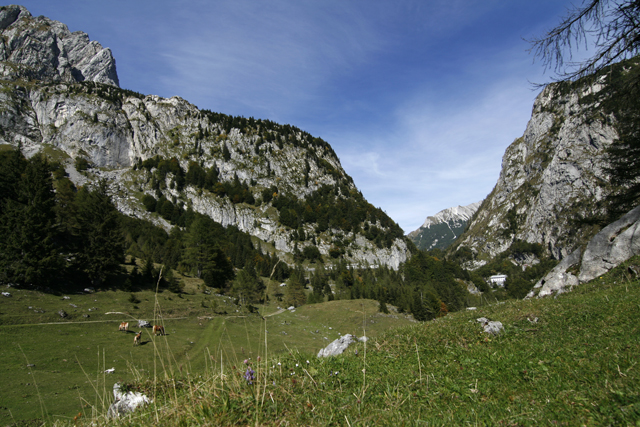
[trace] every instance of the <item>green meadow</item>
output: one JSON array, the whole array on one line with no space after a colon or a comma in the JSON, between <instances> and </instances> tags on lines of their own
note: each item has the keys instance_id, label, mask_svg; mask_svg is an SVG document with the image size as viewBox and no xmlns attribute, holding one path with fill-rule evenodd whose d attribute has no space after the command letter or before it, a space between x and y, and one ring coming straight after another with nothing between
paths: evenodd
<instances>
[{"instance_id":1,"label":"green meadow","mask_svg":"<svg viewBox=\"0 0 640 427\"><path fill-rule=\"evenodd\" d=\"M300 307L293 311L279 309L275 303L259 307L259 313L244 313L230 299L191 290L181 297L171 293L138 292L134 295L111 291L71 296L70 300L31 291L11 290L13 297L0 299L1 425L124 425L128 426L275 425L446 425L565 426L640 425L640 281L626 267L640 262L638 257L598 279L554 298L508 301L454 313L430 322L417 323L402 315L378 313L378 302L367 300L334 301ZM105 417L115 381L152 398L153 403L117 420ZM133 347L133 333L118 332L119 321L137 318L153 321L154 312L166 329L166 336L153 337L145 328L142 345ZM317 351L347 332L370 339L353 345L341 356L317 359ZM495 337L484 333L476 319L483 316L503 323L504 331ZM70 317L62 320L56 313L65 304ZM114 367L112 375L103 372Z\"/></svg>"},{"instance_id":2,"label":"green meadow","mask_svg":"<svg viewBox=\"0 0 640 427\"><path fill-rule=\"evenodd\" d=\"M132 386L154 397L154 404L114 422L98 417L91 421L131 426L146 425L179 426L222 425L333 425L356 426L379 425L451 426L455 425L520 426L638 426L640 420L640 281L627 268L628 263L602 277L555 298L510 301L447 315L434 321L390 329L365 343L359 343L339 357L318 359L308 353L293 351L260 361L250 360L247 365L255 372L250 384L246 377L247 366L211 366L199 377L187 376L141 381ZM480 316L502 322L505 331L496 336L487 335L476 320ZM630 260L637 265L640 258Z\"/></svg>"},{"instance_id":3,"label":"green meadow","mask_svg":"<svg viewBox=\"0 0 640 427\"><path fill-rule=\"evenodd\" d=\"M187 293L179 295L167 291L157 294L151 291L136 292L106 291L87 294L54 295L10 288L6 289L13 296L0 298L0 425L38 425L41 420L51 423L70 421L80 412L84 419L103 415L113 399L112 389L115 382L129 383L189 375L203 375L211 365L224 368L242 364L242 360L294 352L315 354L342 334L373 337L387 329L412 323L411 319L403 315L378 313L378 302L368 300L335 301L299 307L295 312L279 308L276 303L260 306L258 313L249 313L236 306L231 298L204 294L194 285L187 287ZM166 335L153 337L149 328L137 329L137 318L165 326ZM141 345L133 347L133 338L140 329L143 333ZM117 330L121 321L130 321L129 333ZM64 319L57 312L62 309L68 314ZM104 373L109 369L114 369L114 373Z\"/></svg>"}]
</instances>

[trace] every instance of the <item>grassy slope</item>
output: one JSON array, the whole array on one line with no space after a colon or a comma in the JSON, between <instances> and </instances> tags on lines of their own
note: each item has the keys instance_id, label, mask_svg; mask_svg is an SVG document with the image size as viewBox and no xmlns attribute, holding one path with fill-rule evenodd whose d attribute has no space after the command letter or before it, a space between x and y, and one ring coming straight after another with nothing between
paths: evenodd
<instances>
[{"instance_id":1,"label":"grassy slope","mask_svg":"<svg viewBox=\"0 0 640 427\"><path fill-rule=\"evenodd\" d=\"M155 296L150 290L134 293L139 302L129 302L130 293L108 291L81 295L70 295L70 301L58 296L32 291L7 289L13 297L0 297L0 425L42 417L50 421L70 419L81 411L85 416L103 412L111 402L113 384L118 381L142 381L147 378L201 374L212 364L233 365L245 358L265 357L265 328L268 333L268 354L285 353L291 350L314 353L339 336L339 332L361 334L364 320L368 335L375 336L390 327L409 324L410 320L402 316L387 316L377 313L377 301L337 301L325 304L304 306L293 312L277 310L276 303L261 308L266 320L259 315L239 312L231 299L198 293L188 294L180 298L169 292L158 293L158 303L164 318L167 336L153 338L146 328L141 347L133 347L133 331L138 332L136 319L145 319L153 323ZM129 334L117 331L121 320L129 320L132 325ZM71 316L64 320L56 313L62 308ZM115 373L106 376L104 369L115 368ZM129 315L107 314L111 312L123 312Z\"/></svg>"},{"instance_id":2,"label":"grassy slope","mask_svg":"<svg viewBox=\"0 0 640 427\"><path fill-rule=\"evenodd\" d=\"M319 360L308 354L296 352L252 363L258 377L251 386L241 376L244 367L213 366L200 378L180 378L162 383L141 382L140 389L156 397L156 404L120 421L124 425L464 425L637 425L640 421L640 281L628 277L624 268L618 268L610 274L556 298L527 301L511 301L473 311L455 313L436 321L391 330L364 345L360 343L342 356ZM501 321L506 330L496 338L487 336L475 319L481 316Z\"/></svg>"}]
</instances>

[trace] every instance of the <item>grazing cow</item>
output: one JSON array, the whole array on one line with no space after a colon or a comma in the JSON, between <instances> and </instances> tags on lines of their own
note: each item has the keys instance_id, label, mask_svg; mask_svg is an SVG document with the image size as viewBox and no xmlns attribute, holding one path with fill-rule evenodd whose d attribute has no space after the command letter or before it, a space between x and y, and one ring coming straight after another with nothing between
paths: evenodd
<instances>
[{"instance_id":1,"label":"grazing cow","mask_svg":"<svg viewBox=\"0 0 640 427\"><path fill-rule=\"evenodd\" d=\"M139 333L135 335L134 340L134 346L139 345L141 341L141 337L142 331L139 332Z\"/></svg>"},{"instance_id":2,"label":"grazing cow","mask_svg":"<svg viewBox=\"0 0 640 427\"><path fill-rule=\"evenodd\" d=\"M153 334L155 335L159 334L161 335L165 335L165 331L163 326L159 325L154 325L153 328Z\"/></svg>"},{"instance_id":3,"label":"grazing cow","mask_svg":"<svg viewBox=\"0 0 640 427\"><path fill-rule=\"evenodd\" d=\"M119 331L123 331L128 332L129 328L129 323L127 322L121 322L120 326L119 327Z\"/></svg>"}]
</instances>

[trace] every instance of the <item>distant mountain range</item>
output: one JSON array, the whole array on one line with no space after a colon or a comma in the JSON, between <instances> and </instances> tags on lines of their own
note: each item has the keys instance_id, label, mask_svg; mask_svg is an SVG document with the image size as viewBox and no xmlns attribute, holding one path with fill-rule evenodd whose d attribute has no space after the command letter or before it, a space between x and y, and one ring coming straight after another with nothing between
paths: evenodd
<instances>
[{"instance_id":1,"label":"distant mountain range","mask_svg":"<svg viewBox=\"0 0 640 427\"><path fill-rule=\"evenodd\" d=\"M452 244L454 240L464 232L468 222L479 207L482 202L477 202L466 206L458 206L442 210L433 216L428 216L421 227L407 235L415 244L419 249L430 250L436 248L441 249L445 249Z\"/></svg>"}]
</instances>

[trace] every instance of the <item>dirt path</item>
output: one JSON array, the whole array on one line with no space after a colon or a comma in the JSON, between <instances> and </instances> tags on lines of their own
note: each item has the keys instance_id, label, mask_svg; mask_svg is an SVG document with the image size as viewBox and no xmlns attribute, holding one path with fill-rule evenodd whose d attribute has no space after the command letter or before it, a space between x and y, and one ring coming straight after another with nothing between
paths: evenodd
<instances>
[{"instance_id":1,"label":"dirt path","mask_svg":"<svg viewBox=\"0 0 640 427\"><path fill-rule=\"evenodd\" d=\"M94 320L92 321L85 321L63 322L34 323L19 324L9 325L0 325L0 327L12 327L29 326L52 325L80 324L99 323L121 323L121 320ZM180 317L176 318L166 318L162 321L177 320L181 320L188 319L188 317Z\"/></svg>"},{"instance_id":2,"label":"dirt path","mask_svg":"<svg viewBox=\"0 0 640 427\"><path fill-rule=\"evenodd\" d=\"M282 309L282 308L277 311L273 313L266 315L262 316L265 317L269 317L280 314L286 311L284 310L286 309Z\"/></svg>"}]
</instances>

